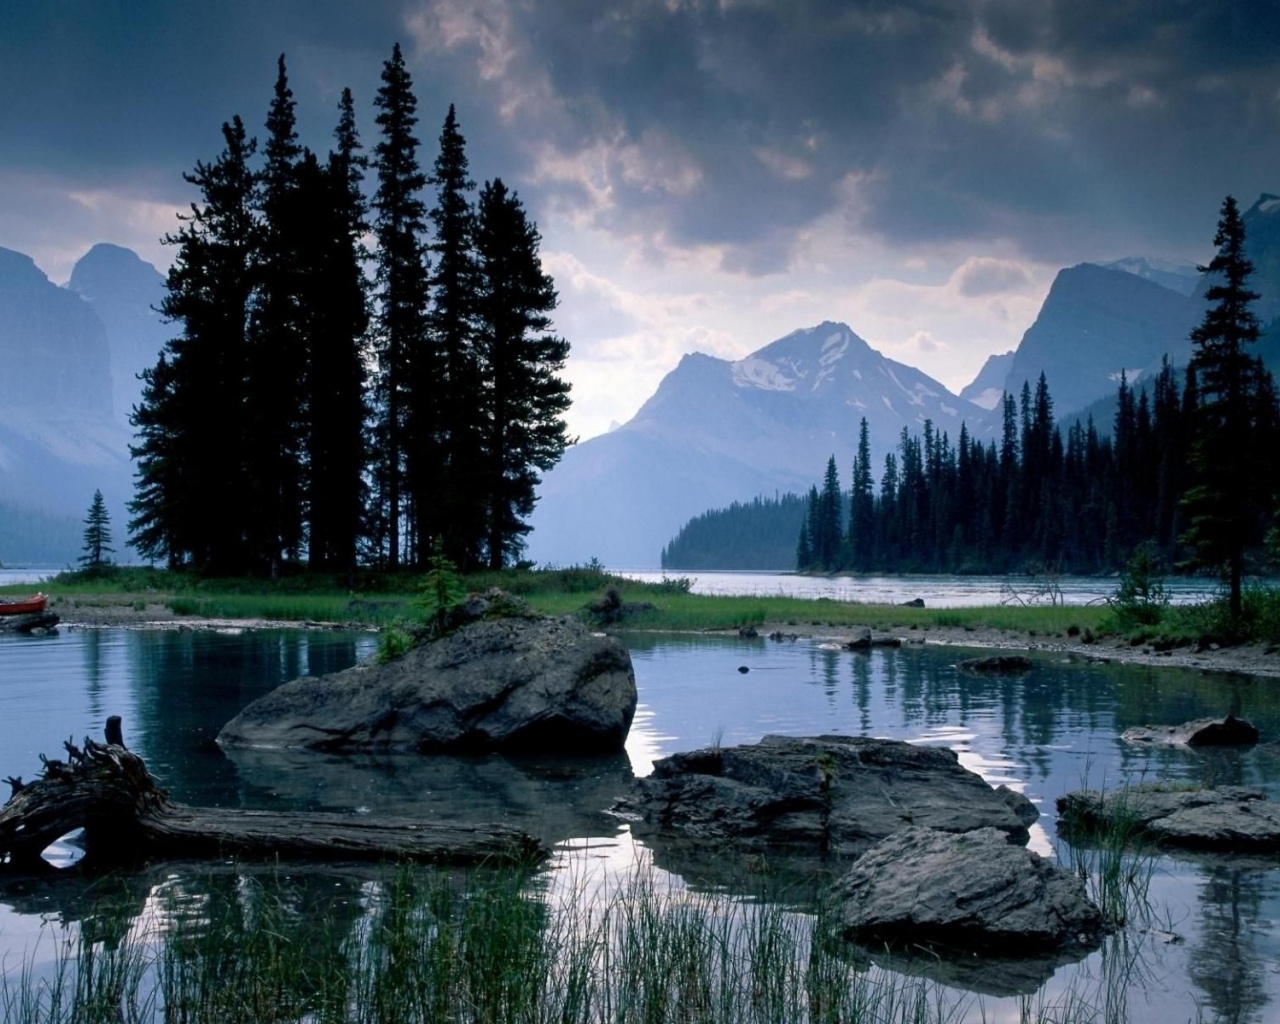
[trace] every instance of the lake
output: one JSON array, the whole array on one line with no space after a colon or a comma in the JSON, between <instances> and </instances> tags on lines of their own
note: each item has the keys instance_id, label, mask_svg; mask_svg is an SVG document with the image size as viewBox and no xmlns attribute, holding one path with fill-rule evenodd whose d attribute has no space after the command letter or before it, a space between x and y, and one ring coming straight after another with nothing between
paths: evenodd
<instances>
[{"instance_id":1,"label":"lake","mask_svg":"<svg viewBox=\"0 0 1280 1024\"><path fill-rule=\"evenodd\" d=\"M1233 702L1270 737L1280 736L1280 691L1273 682L1168 669L1082 664L1045 657L1026 676L987 678L957 672L958 649L913 646L864 654L828 649L814 643L680 635L627 635L641 699L625 756L592 760L294 755L242 752L227 757L211 742L222 724L253 698L295 675L334 671L372 652L373 636L312 632L74 630L43 639L0 635L0 777L37 774L39 753L55 755L67 737L99 736L107 714L123 715L126 740L177 800L196 804L406 814L457 820L503 820L556 843L549 890L553 896L582 891L566 881L592 874L623 875L647 864L665 886L704 893L725 903L759 898L758 885L724 860L633 837L628 826L602 812L660 757L699 746L753 742L767 733L875 735L951 747L969 769L1026 793L1042 811L1031 838L1034 849L1069 863L1069 849L1056 835L1053 798L1081 786L1153 779L1242 783L1280 794L1280 756L1270 748L1210 752L1125 748L1117 737L1129 725L1176 722L1225 711ZM1031 1000L1107 990L1124 1005L1116 1019L1149 1022L1275 1020L1280 992L1280 860L1161 857L1154 862L1147 907L1097 955L1058 969ZM35 977L53 971L59 947L77 928L104 927L100 904L111 884L0 883L0 964L11 976L25 964ZM182 884L193 867L180 865L120 880L121 896L109 916L114 935L162 926L146 916L161 889ZM1027 1001L940 989L969 1007L956 1020L1017 1021ZM309 891L312 906L359 904L363 877L329 868ZM1113 992L1117 958L1124 960L1123 990Z\"/></svg>"},{"instance_id":2,"label":"lake","mask_svg":"<svg viewBox=\"0 0 1280 1024\"><path fill-rule=\"evenodd\" d=\"M692 592L706 595L779 596L891 605L919 599L932 608L980 607L1007 604L1045 604L1054 602L1071 605L1102 604L1115 593L1118 582L1116 578L1091 576L967 576L936 574L810 576L784 572L618 570L624 576L650 583L672 578L690 579ZM1163 581L1171 603L1180 604L1206 600L1218 591L1214 581L1200 577L1169 577Z\"/></svg>"}]
</instances>

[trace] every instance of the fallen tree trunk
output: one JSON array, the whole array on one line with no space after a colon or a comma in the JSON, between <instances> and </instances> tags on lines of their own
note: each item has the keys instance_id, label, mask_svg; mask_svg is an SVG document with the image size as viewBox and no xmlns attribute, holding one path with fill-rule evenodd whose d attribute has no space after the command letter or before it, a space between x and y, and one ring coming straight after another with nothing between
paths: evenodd
<instances>
[{"instance_id":1,"label":"fallen tree trunk","mask_svg":"<svg viewBox=\"0 0 1280 1024\"><path fill-rule=\"evenodd\" d=\"M83 749L66 742L67 761L42 758L43 776L30 784L9 778L14 793L0 811L0 863L18 869L37 867L42 852L56 839L83 828L86 858L107 863L163 858L241 857L339 861L404 860L445 864L474 864L487 861L532 861L547 855L541 841L510 826L367 818L340 814L276 812L190 807L173 802L148 771L143 760L120 742L100 744L86 738ZM108 739L120 740L118 719L108 724Z\"/></svg>"}]
</instances>

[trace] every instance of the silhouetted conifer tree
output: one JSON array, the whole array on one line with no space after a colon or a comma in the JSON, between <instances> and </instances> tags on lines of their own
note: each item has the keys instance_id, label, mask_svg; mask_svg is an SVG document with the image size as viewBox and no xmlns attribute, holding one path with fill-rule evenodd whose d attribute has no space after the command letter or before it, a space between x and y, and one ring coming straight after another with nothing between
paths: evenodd
<instances>
[{"instance_id":1,"label":"silhouetted conifer tree","mask_svg":"<svg viewBox=\"0 0 1280 1024\"><path fill-rule=\"evenodd\" d=\"M570 404L568 383L560 377L569 349L568 342L550 333L557 297L552 279L543 272L539 252L541 238L535 225L529 221L518 197L498 179L484 185L479 198L476 245L479 262L480 286L477 314L478 358L486 383L481 402L485 443L481 456L487 562L496 569L518 558L529 526L526 520L534 508L539 472L551 469L571 442L563 417Z\"/></svg>"},{"instance_id":2,"label":"silhouetted conifer tree","mask_svg":"<svg viewBox=\"0 0 1280 1024\"><path fill-rule=\"evenodd\" d=\"M115 552L111 544L110 518L101 490L96 490L84 521L83 552L78 561L87 570L95 572L110 564L109 555Z\"/></svg>"},{"instance_id":3,"label":"silhouetted conifer tree","mask_svg":"<svg viewBox=\"0 0 1280 1024\"><path fill-rule=\"evenodd\" d=\"M1205 296L1209 304L1201 324L1192 331L1193 354L1191 363L1200 390L1191 450L1192 484L1184 499L1190 522L1183 539L1193 548L1193 564L1222 571L1228 585L1230 610L1238 616L1242 607L1242 583L1246 550L1261 540L1263 518L1269 493L1268 464L1258 430L1262 413L1263 373L1247 348L1261 333L1251 305L1258 296L1247 287L1254 267L1245 255L1245 228L1233 196L1225 198L1214 241L1219 253L1201 271L1215 276Z\"/></svg>"},{"instance_id":4,"label":"silhouetted conifer tree","mask_svg":"<svg viewBox=\"0 0 1280 1024\"><path fill-rule=\"evenodd\" d=\"M392 568L398 566L404 553L415 559L419 543L425 544L438 525L428 518L431 488L436 487L439 468L439 361L428 340L429 261L424 240L426 209L420 195L427 181L416 156L419 142L414 133L418 101L398 43L385 63L375 103L381 138L373 151L378 185L372 204L374 233L377 239L377 312L373 337L377 360L374 376L373 472L374 504L373 540L376 549ZM407 538L401 535L406 518L410 519ZM407 496L413 495L415 503L406 510Z\"/></svg>"},{"instance_id":5,"label":"silhouetted conifer tree","mask_svg":"<svg viewBox=\"0 0 1280 1024\"><path fill-rule=\"evenodd\" d=\"M238 117L223 126L225 149L212 163L200 163L184 178L202 192L177 233L165 236L164 243L178 247L160 312L182 332L167 342L156 366L144 372L143 399L130 420L136 431L131 451L137 465L135 498L129 503L131 543L146 558L163 559L172 566L193 565L209 572L240 573L246 569L247 521L256 511L235 496L240 495L248 442L242 417L247 367L247 327L253 283L252 260L258 234L253 209L255 178L247 162L255 149Z\"/></svg>"},{"instance_id":6,"label":"silhouetted conifer tree","mask_svg":"<svg viewBox=\"0 0 1280 1024\"><path fill-rule=\"evenodd\" d=\"M303 542L304 453L308 395L305 388L307 364L307 269L312 221L317 215L313 196L303 196L299 191L298 164L302 154L296 131L295 101L287 79L284 55L280 55L273 97L266 122L265 163L258 177L259 236L253 259L255 277L247 355L244 418L250 442L246 445L242 499L256 511L247 524L248 558L251 566L274 577L282 558L297 558Z\"/></svg>"},{"instance_id":7,"label":"silhouetted conifer tree","mask_svg":"<svg viewBox=\"0 0 1280 1024\"><path fill-rule=\"evenodd\" d=\"M465 572L480 566L486 541L484 475L481 453L484 446L482 385L476 334L477 305L481 288L475 237L475 213L468 194L476 187L469 175L464 138L459 130L454 105L450 105L439 140L440 147L431 179L437 190L436 204L429 215L434 227L432 290L432 306L427 320L432 347L439 354L440 376L441 470L439 486L435 490L446 555ZM423 506L431 497L425 494L414 499Z\"/></svg>"}]
</instances>

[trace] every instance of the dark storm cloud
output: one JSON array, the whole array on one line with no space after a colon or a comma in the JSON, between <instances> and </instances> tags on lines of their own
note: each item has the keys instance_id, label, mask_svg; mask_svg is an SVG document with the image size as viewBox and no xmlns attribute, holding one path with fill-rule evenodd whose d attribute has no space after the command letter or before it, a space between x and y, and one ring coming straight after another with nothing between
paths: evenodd
<instances>
[{"instance_id":1,"label":"dark storm cloud","mask_svg":"<svg viewBox=\"0 0 1280 1024\"><path fill-rule=\"evenodd\" d=\"M1211 4L1174 0L465 0L205 0L65 0L54 3L0 4L0 169L112 183L145 181L153 195L186 196L179 174L219 149L218 125L235 113L260 135L279 52L287 53L304 143L327 147L339 88L354 88L366 143L375 141L370 102L392 41L404 41L418 88L426 160L448 102L456 100L477 179L500 175L517 185L537 216L568 209L660 256L670 246L721 245L726 268L753 275L785 269L798 237L826 214L840 214L852 232L875 233L892 246L1006 237L1034 259L1063 260L1122 254L1134 244L1176 252L1209 237L1222 194L1280 190L1280 4L1236 1Z\"/></svg>"},{"instance_id":2,"label":"dark storm cloud","mask_svg":"<svg viewBox=\"0 0 1280 1024\"><path fill-rule=\"evenodd\" d=\"M0 106L0 159L8 169L123 181L157 170L180 191L179 171L218 151L220 123L239 113L253 132L259 131L271 94L277 55L287 52L300 102L299 115L309 143L323 148L336 115L337 94L343 84L364 85L367 96L375 86L381 61L404 30L398 4L354 4L332 0L221 0L217 3L195 3L190 0L65 0L54 3L0 5L0 84L6 96Z\"/></svg>"},{"instance_id":3,"label":"dark storm cloud","mask_svg":"<svg viewBox=\"0 0 1280 1024\"><path fill-rule=\"evenodd\" d=\"M1272 184L1280 166L1280 6L1256 3L1197 4L1175 0L977 0L963 2L664 2L637 0L606 4L578 1L503 6L513 42L526 54L519 73L545 72L559 106L553 121L526 120L524 127L570 152L597 139L644 148L647 139L673 139L699 177L696 188L631 187L615 167L612 206L602 217L611 230L661 234L676 244L714 243L731 247L730 262L747 269L770 270L784 265L796 232L835 208L853 186L861 224L895 244L1003 236L1043 259L1075 258L1082 246L1104 252L1138 235L1155 246L1184 247L1200 236L1227 190L1249 194Z\"/></svg>"}]
</instances>

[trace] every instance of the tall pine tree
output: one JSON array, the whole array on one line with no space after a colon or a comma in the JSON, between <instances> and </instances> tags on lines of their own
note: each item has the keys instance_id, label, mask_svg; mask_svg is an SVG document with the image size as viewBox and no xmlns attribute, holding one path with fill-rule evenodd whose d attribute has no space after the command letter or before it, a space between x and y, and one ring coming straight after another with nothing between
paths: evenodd
<instances>
[{"instance_id":1,"label":"tall pine tree","mask_svg":"<svg viewBox=\"0 0 1280 1024\"><path fill-rule=\"evenodd\" d=\"M518 196L497 179L483 187L479 201L476 241L480 274L478 317L479 360L487 383L482 405L485 439L482 461L485 470L484 491L487 561L495 569L518 558L529 526L526 520L534 508L539 472L551 469L571 442L563 416L569 405L569 384L560 377L569 349L568 342L550 333L557 297L552 279L543 271L539 255L540 234L526 215Z\"/></svg>"},{"instance_id":2,"label":"tall pine tree","mask_svg":"<svg viewBox=\"0 0 1280 1024\"><path fill-rule=\"evenodd\" d=\"M1247 347L1259 338L1259 326L1251 305L1257 297L1247 284L1254 267L1245 254L1245 228L1234 197L1225 198L1214 242L1219 251L1211 262L1199 270L1214 276L1205 296L1209 306L1201 323L1191 333L1193 352L1191 363L1200 394L1191 450L1193 482L1184 500L1190 523L1183 539L1194 549L1193 564L1221 571L1228 585L1230 610L1237 617L1242 610L1242 583L1246 550L1261 540L1263 517L1266 510L1268 456L1256 435L1264 392L1263 373Z\"/></svg>"},{"instance_id":3,"label":"tall pine tree","mask_svg":"<svg viewBox=\"0 0 1280 1024\"><path fill-rule=\"evenodd\" d=\"M248 555L252 567L274 577L282 557L297 558L303 543L304 443L308 398L305 387L307 360L307 260L313 255L308 249L315 207L299 190L298 167L302 152L296 132L295 104L282 54L278 59L276 84L266 123L265 164L258 176L259 242L254 255L255 286L248 346L244 417L250 440L245 450L245 484L241 494L256 514L248 521Z\"/></svg>"},{"instance_id":4,"label":"tall pine tree","mask_svg":"<svg viewBox=\"0 0 1280 1024\"><path fill-rule=\"evenodd\" d=\"M193 203L178 232L163 239L177 248L160 311L171 322L181 331L167 343L155 367L143 372L143 399L131 418L136 442L130 449L137 465L135 498L129 503L131 544L146 558L163 559L171 566L191 565L209 572L240 573L249 567L245 558L248 520L255 510L229 497L240 493L249 439L242 418L247 367L247 335L257 231L253 207L255 180L248 162L255 148L238 117L223 125L224 151L211 163L200 162L185 179L201 191L201 202Z\"/></svg>"},{"instance_id":5,"label":"tall pine tree","mask_svg":"<svg viewBox=\"0 0 1280 1024\"><path fill-rule=\"evenodd\" d=\"M401 50L398 43L383 68L382 82L375 99L380 139L373 152L378 185L372 204L374 233L377 240L377 312L373 337L377 359L374 375L373 481L374 487L373 539L376 552L394 569L406 552L412 560L441 524L428 515L439 472L439 362L428 341L429 261L425 243L426 209L420 194L427 181L416 156L419 142L414 133L417 102ZM401 535L408 518L408 537Z\"/></svg>"},{"instance_id":6,"label":"tall pine tree","mask_svg":"<svg viewBox=\"0 0 1280 1024\"><path fill-rule=\"evenodd\" d=\"M324 167L308 152L299 169L299 193L309 211L309 241L305 248L305 318L308 352L306 441L308 536L308 555L311 568L342 571L352 576L356 565L364 502L365 428L367 410L364 393L369 305L363 265L367 255L362 240L368 226L361 184L366 164L357 134L350 90L342 91L339 122L334 134L335 146Z\"/></svg>"},{"instance_id":7,"label":"tall pine tree","mask_svg":"<svg viewBox=\"0 0 1280 1024\"><path fill-rule=\"evenodd\" d=\"M432 289L432 306L428 318L429 336L440 365L441 474L436 493L446 556L466 572L480 565L486 539L484 513L484 473L480 456L484 446L481 375L476 336L480 280L476 249L476 217L468 194L476 187L469 175L464 139L459 129L454 106L450 105L439 139L439 151L430 181L437 188L437 201L429 215L434 227ZM419 501L424 504L430 498L424 494Z\"/></svg>"}]
</instances>

